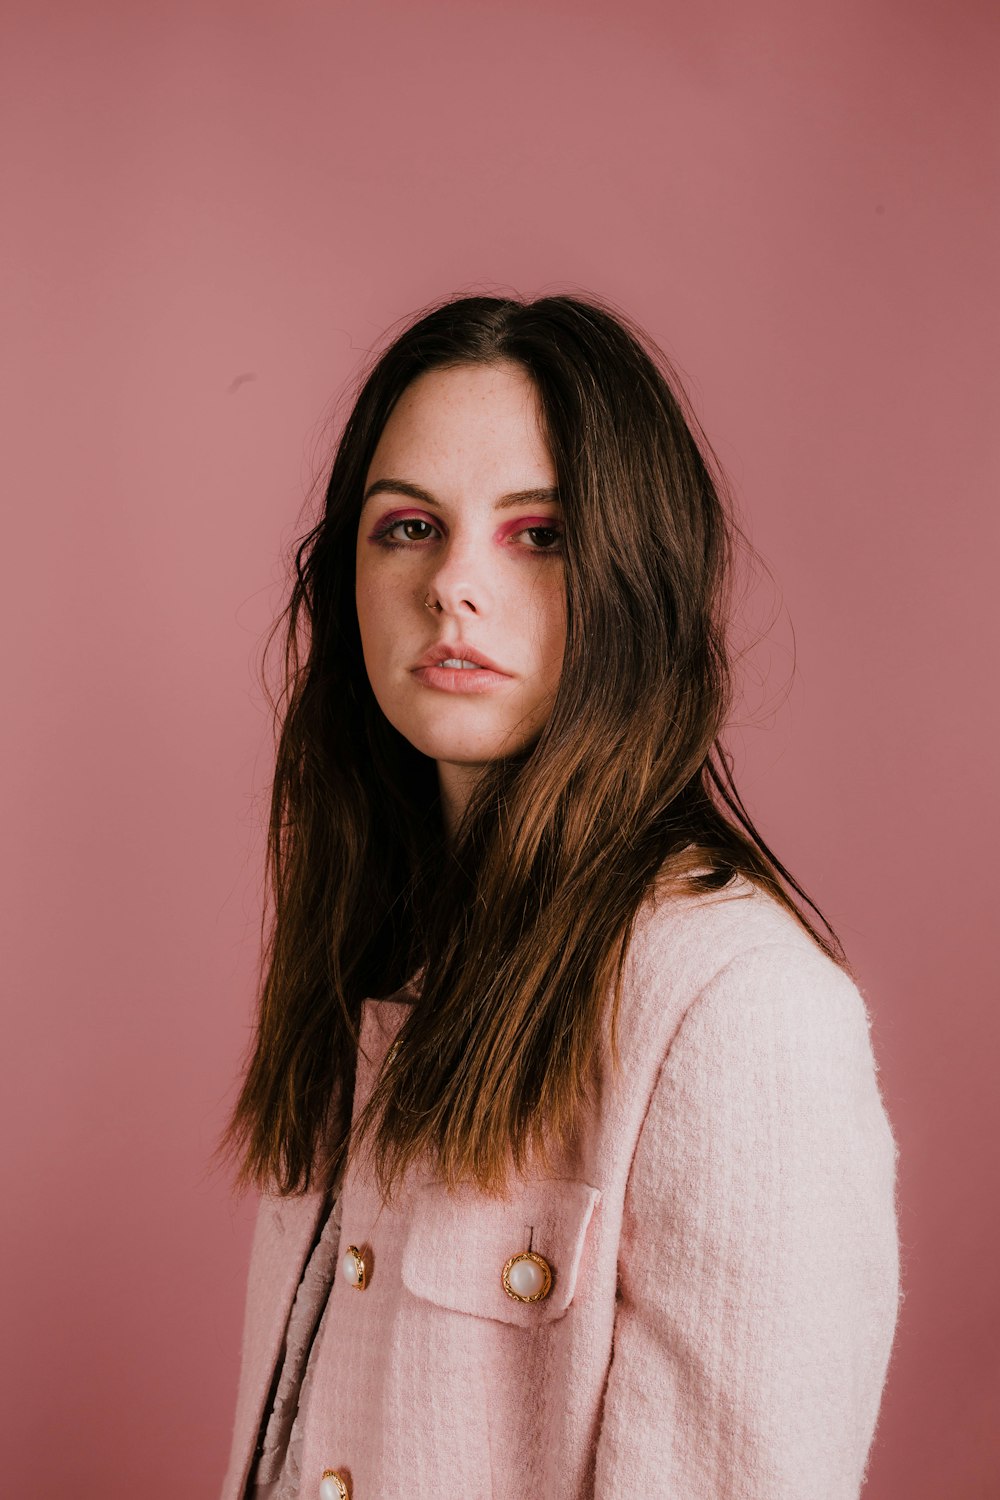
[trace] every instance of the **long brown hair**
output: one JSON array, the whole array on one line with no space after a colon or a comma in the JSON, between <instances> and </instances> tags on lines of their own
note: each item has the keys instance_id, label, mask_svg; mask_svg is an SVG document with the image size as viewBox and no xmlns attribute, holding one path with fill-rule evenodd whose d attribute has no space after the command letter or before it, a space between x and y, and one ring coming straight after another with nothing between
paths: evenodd
<instances>
[{"instance_id":1,"label":"long brown hair","mask_svg":"<svg viewBox=\"0 0 1000 1500\"><path fill-rule=\"evenodd\" d=\"M449 1185L468 1179L494 1194L535 1154L547 1163L550 1142L566 1140L593 1094L594 1070L609 1019L613 1061L623 963L638 911L654 886L685 894L720 890L741 875L772 893L837 963L848 964L833 928L756 832L739 796L720 737L733 700L726 630L737 539L744 542L717 465L666 356L625 315L596 299L564 295L528 300L483 295L449 299L426 310L369 363L336 448L321 518L296 545L292 594L268 641L284 631L283 687L270 809L267 874L274 905L263 946L254 1047L221 1148L239 1162L239 1181L287 1194L331 1182L346 1159L362 1000L393 995L419 973L411 1010L354 1129L352 1151L365 1139L387 1200L411 1162L429 1160ZM365 670L354 601L355 544L364 480L381 432L399 396L417 376L436 367L518 361L537 384L563 508L567 631L561 678L549 720L531 747L485 768L453 839L445 837L435 765L389 724L374 698ZM782 880L818 914L834 941L822 936L782 887Z\"/></svg>"}]
</instances>

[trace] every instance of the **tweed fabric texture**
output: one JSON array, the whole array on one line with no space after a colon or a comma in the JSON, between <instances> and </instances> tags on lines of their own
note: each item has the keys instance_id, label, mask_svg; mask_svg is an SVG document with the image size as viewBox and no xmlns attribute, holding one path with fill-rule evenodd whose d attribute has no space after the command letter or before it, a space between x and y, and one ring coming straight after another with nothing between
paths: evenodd
<instances>
[{"instance_id":1,"label":"tweed fabric texture","mask_svg":"<svg viewBox=\"0 0 1000 1500\"><path fill-rule=\"evenodd\" d=\"M857 1500L862 1488L892 1347L900 1296L896 1193L897 1147L880 1092L867 1003L860 989L771 896L743 880L722 892L695 897L651 896L639 914L627 955L619 1021L620 1073L604 1058L597 1101L549 1177L516 1181L506 1199L488 1199L467 1187L452 1195L429 1174L415 1177L391 1208L383 1208L363 1164L349 1159L341 1196L341 1255L349 1242L366 1246L371 1280L362 1293L335 1278L313 1372L302 1442L302 1495L316 1496L324 1468L339 1471L353 1500L575 1500L632 1495L673 1500ZM322 1195L262 1199L251 1256L242 1360L231 1459L220 1500L241 1500L292 1304L322 1209ZM355 1118L414 996L365 1001L354 1101ZM512 1301L500 1286L504 1262L530 1244L554 1266L553 1292L534 1305Z\"/></svg>"}]
</instances>

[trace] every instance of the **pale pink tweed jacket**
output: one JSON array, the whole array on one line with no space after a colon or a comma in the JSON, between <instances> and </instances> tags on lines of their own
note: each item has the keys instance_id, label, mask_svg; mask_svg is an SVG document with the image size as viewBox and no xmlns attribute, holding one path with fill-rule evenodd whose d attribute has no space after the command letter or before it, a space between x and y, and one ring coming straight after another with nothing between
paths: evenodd
<instances>
[{"instance_id":1,"label":"pale pink tweed jacket","mask_svg":"<svg viewBox=\"0 0 1000 1500\"><path fill-rule=\"evenodd\" d=\"M652 1500L855 1500L863 1483L897 1319L899 1270L895 1191L897 1149L879 1091L865 1002L857 987L773 898L744 882L712 897L650 899L640 912L627 962L619 1032L623 1069L616 1080L606 1068L600 1101L551 1177L519 1181L505 1203L464 1188L453 1198L427 1173L382 1212L371 1180L349 1161L343 1190L340 1258L350 1243L365 1248L370 1281L360 1292L338 1270L306 1417L301 1494L318 1498L324 1471L336 1470L352 1500ZM319 1195L262 1202L253 1247L234 1439L221 1500L240 1500L291 1304L320 1211ZM354 1106L355 1117L409 1005L409 999L365 1001ZM511 1300L500 1283L504 1264L530 1243L554 1268L550 1295L531 1304Z\"/></svg>"}]
</instances>

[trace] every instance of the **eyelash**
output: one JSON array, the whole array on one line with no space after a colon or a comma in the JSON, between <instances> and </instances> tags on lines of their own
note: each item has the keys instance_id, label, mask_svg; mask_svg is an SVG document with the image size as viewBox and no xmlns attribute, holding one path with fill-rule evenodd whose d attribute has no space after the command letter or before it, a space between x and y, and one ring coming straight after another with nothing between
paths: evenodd
<instances>
[{"instance_id":1,"label":"eyelash","mask_svg":"<svg viewBox=\"0 0 1000 1500\"><path fill-rule=\"evenodd\" d=\"M400 550L421 544L426 538L411 539L407 541L389 540L390 534L399 527L407 525L417 525L432 526L425 518L407 517L387 523L373 534L372 540L391 550ZM524 528L522 533L511 533L515 535L536 532L549 532L557 539L555 544L548 546L529 546L526 550L541 554L562 553L562 530L556 526L532 526Z\"/></svg>"}]
</instances>

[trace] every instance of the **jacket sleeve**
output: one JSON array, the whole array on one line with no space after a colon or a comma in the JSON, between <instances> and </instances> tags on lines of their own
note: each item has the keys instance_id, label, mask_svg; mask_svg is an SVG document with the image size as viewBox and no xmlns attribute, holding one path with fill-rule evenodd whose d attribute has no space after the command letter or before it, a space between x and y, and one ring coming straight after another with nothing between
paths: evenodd
<instances>
[{"instance_id":1,"label":"jacket sleeve","mask_svg":"<svg viewBox=\"0 0 1000 1500\"><path fill-rule=\"evenodd\" d=\"M899 1254L895 1195L897 1148L880 1093L865 1001L852 980L821 951L775 942L750 949L728 963L694 1001L665 1056L634 1152L624 1203L613 1350L596 1455L595 1494L695 1500L855 1500L861 1491L894 1336L899 1299Z\"/></svg>"}]
</instances>

